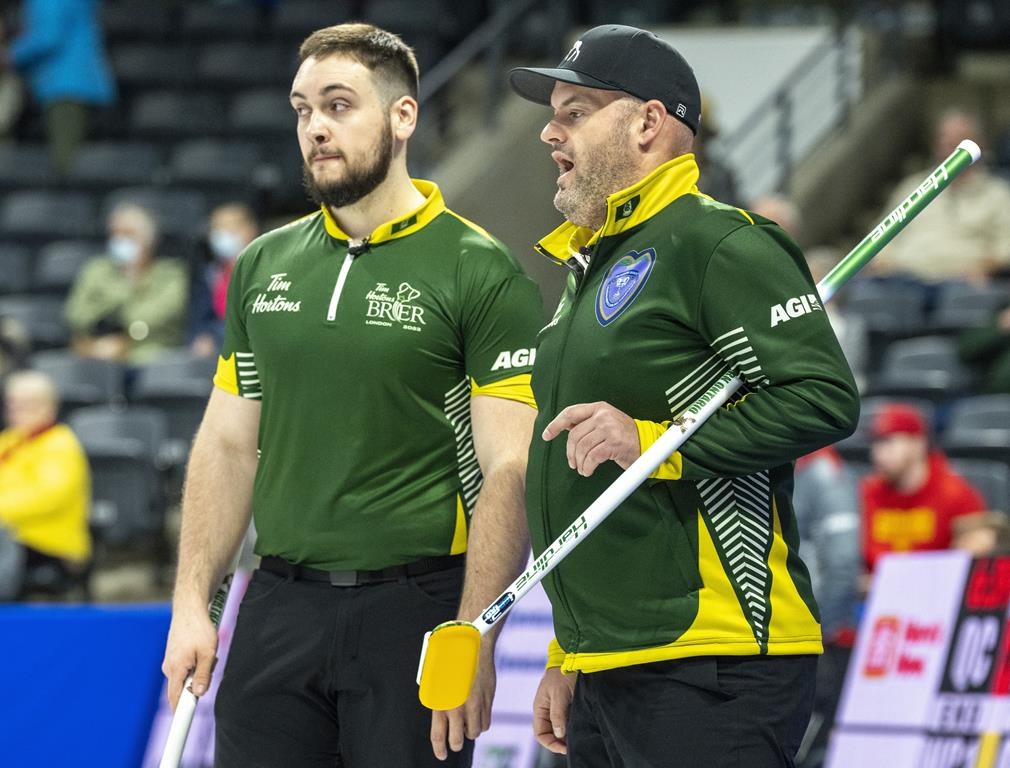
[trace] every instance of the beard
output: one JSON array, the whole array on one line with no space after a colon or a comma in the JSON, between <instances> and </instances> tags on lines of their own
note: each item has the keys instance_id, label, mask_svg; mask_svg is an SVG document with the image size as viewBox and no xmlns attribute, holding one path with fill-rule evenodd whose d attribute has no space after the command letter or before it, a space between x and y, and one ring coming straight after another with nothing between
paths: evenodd
<instances>
[{"instance_id":1,"label":"beard","mask_svg":"<svg viewBox=\"0 0 1010 768\"><path fill-rule=\"evenodd\" d=\"M345 155L346 173L344 178L328 182L317 181L308 162L303 165L303 182L306 192L317 205L324 205L335 210L356 203L374 191L387 177L392 162L393 146L390 121L387 116L386 123L378 138L377 142L360 163L354 164Z\"/></svg>"},{"instance_id":2,"label":"beard","mask_svg":"<svg viewBox=\"0 0 1010 768\"><path fill-rule=\"evenodd\" d=\"M554 200L555 207L571 223L595 230L604 224L607 212L606 197L634 183L634 151L628 142L626 122L618 121L604 141L595 147L586 147L579 152L579 157L571 156L577 172L566 188L558 188Z\"/></svg>"}]
</instances>

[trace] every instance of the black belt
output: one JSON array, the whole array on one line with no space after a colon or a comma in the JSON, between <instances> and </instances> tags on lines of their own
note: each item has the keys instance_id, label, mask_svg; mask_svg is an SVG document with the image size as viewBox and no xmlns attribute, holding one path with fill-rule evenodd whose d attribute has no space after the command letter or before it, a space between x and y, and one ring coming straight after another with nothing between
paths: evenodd
<instances>
[{"instance_id":1,"label":"black belt","mask_svg":"<svg viewBox=\"0 0 1010 768\"><path fill-rule=\"evenodd\" d=\"M296 580L326 582L334 586L356 586L389 582L462 566L464 562L464 554L425 558L404 564L377 570L327 571L289 562L277 556L264 556L259 567L263 570Z\"/></svg>"}]
</instances>

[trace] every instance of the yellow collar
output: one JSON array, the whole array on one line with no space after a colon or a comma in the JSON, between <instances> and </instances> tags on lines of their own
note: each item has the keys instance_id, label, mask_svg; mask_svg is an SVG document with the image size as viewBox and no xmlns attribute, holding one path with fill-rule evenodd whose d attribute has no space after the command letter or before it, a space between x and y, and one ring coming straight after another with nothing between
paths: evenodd
<instances>
[{"instance_id":1,"label":"yellow collar","mask_svg":"<svg viewBox=\"0 0 1010 768\"><path fill-rule=\"evenodd\" d=\"M595 231L566 222L541 240L536 247L539 252L553 259L564 262L581 248L590 246L603 237L617 234L642 223L658 213L676 199L688 193L697 193L698 168L693 154L689 153L677 157L661 165L635 184L607 197L607 216L601 228Z\"/></svg>"},{"instance_id":2,"label":"yellow collar","mask_svg":"<svg viewBox=\"0 0 1010 768\"><path fill-rule=\"evenodd\" d=\"M432 181L412 179L413 186L425 197L424 202L417 208L398 218L380 225L367 238L370 244L375 244L409 235L423 228L446 209L443 197L437 185ZM342 231L324 204L321 208L324 219L325 229L330 236L338 240L351 241L350 237Z\"/></svg>"}]
</instances>

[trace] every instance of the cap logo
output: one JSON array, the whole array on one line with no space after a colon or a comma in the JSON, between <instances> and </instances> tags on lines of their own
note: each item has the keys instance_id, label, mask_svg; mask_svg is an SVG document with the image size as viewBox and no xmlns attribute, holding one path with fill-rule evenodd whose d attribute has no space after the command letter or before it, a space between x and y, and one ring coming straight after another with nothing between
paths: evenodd
<instances>
[{"instance_id":1,"label":"cap logo","mask_svg":"<svg viewBox=\"0 0 1010 768\"><path fill-rule=\"evenodd\" d=\"M681 103L679 103L676 109L676 115L681 118L686 117L687 109L685 105Z\"/></svg>"},{"instance_id":2,"label":"cap logo","mask_svg":"<svg viewBox=\"0 0 1010 768\"><path fill-rule=\"evenodd\" d=\"M578 57L580 53L582 42L581 40L575 42L572 48L564 58L562 63L569 62L574 62Z\"/></svg>"}]
</instances>

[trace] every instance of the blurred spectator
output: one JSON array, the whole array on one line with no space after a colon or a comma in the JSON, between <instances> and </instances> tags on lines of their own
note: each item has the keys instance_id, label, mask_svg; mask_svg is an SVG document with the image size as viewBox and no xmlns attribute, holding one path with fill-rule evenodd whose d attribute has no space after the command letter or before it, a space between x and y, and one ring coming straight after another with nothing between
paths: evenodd
<instances>
[{"instance_id":1,"label":"blurred spectator","mask_svg":"<svg viewBox=\"0 0 1010 768\"><path fill-rule=\"evenodd\" d=\"M758 197L750 203L749 210L775 222L795 241L800 242L802 235L802 224L800 212L793 202L783 196L770 194Z\"/></svg>"},{"instance_id":2,"label":"blurred spectator","mask_svg":"<svg viewBox=\"0 0 1010 768\"><path fill-rule=\"evenodd\" d=\"M700 191L721 202L731 205L741 205L737 182L734 173L711 149L709 145L718 136L718 126L710 102L703 98L701 119L693 150L700 173L697 184Z\"/></svg>"},{"instance_id":3,"label":"blurred spectator","mask_svg":"<svg viewBox=\"0 0 1010 768\"><path fill-rule=\"evenodd\" d=\"M99 0L26 0L23 7L23 31L12 43L9 53L10 62L26 78L33 96L44 110L53 165L61 174L70 169L79 147L86 137L89 106L107 106L115 100L114 84L103 46L98 19Z\"/></svg>"},{"instance_id":4,"label":"blurred spectator","mask_svg":"<svg viewBox=\"0 0 1010 768\"><path fill-rule=\"evenodd\" d=\"M859 315L846 311L844 290L830 303L823 306L852 371L858 387L862 390L866 382L869 359L869 332L865 322ZM844 255L839 249L828 246L817 246L806 250L805 255L813 280L819 283L838 263Z\"/></svg>"},{"instance_id":5,"label":"blurred spectator","mask_svg":"<svg viewBox=\"0 0 1010 768\"><path fill-rule=\"evenodd\" d=\"M72 431L56 421L58 402L55 386L44 373L33 371L21 371L11 375L6 382L4 408L7 428L0 433L0 558L0 599L11 600L20 593L26 574L35 573L34 582L56 589L63 585L69 586L90 557L91 545L88 529L88 512L90 496L90 479L87 458Z\"/></svg>"},{"instance_id":6,"label":"blurred spectator","mask_svg":"<svg viewBox=\"0 0 1010 768\"><path fill-rule=\"evenodd\" d=\"M6 376L24 365L30 346L27 332L20 323L10 318L0 317L0 385Z\"/></svg>"},{"instance_id":7,"label":"blurred spectator","mask_svg":"<svg viewBox=\"0 0 1010 768\"><path fill-rule=\"evenodd\" d=\"M5 140L11 137L15 126L22 112L24 104L24 95L22 82L16 71L11 66L0 64L0 140ZM7 51L9 47L6 20L0 17L0 50ZM4 55L4 60L10 57Z\"/></svg>"},{"instance_id":8,"label":"blurred spectator","mask_svg":"<svg viewBox=\"0 0 1010 768\"><path fill-rule=\"evenodd\" d=\"M157 224L151 212L137 205L125 203L113 209L108 218L108 255L89 260L81 270L71 290L65 309L66 317L74 336L74 347L81 355L142 363L157 358L163 351L183 344L187 308L188 282L186 267L181 260L155 257L158 235Z\"/></svg>"},{"instance_id":9,"label":"blurred spectator","mask_svg":"<svg viewBox=\"0 0 1010 768\"><path fill-rule=\"evenodd\" d=\"M812 716L804 741L806 749L800 766L818 766L822 764L841 693L847 664L855 634L860 575L859 500L856 479L834 447L828 446L795 461L793 503L804 561L810 571L812 587L819 607L825 652L818 661L816 692Z\"/></svg>"},{"instance_id":10,"label":"blurred spectator","mask_svg":"<svg viewBox=\"0 0 1010 768\"><path fill-rule=\"evenodd\" d=\"M937 282L955 279L984 280L994 273L1005 271L1010 264L1010 185L990 174L982 164L977 164L965 171L908 226L869 266L876 274L902 273L926 282ZM946 158L962 139L970 138L985 146L979 122L975 116L963 111L951 110L942 115L937 125L933 142L934 159L937 163ZM888 204L885 214L890 212L923 181L930 169L912 175L899 184Z\"/></svg>"},{"instance_id":11,"label":"blurred spectator","mask_svg":"<svg viewBox=\"0 0 1010 768\"><path fill-rule=\"evenodd\" d=\"M983 327L966 330L959 336L959 353L962 360L976 370L978 374L979 389L986 393L1010 393L1010 306L998 310L989 324Z\"/></svg>"},{"instance_id":12,"label":"blurred spectator","mask_svg":"<svg viewBox=\"0 0 1010 768\"><path fill-rule=\"evenodd\" d=\"M208 245L213 261L194 282L190 305L190 349L193 354L200 357L216 356L223 337L224 327L224 313L228 286L235 261L240 253L259 233L259 224L253 211L244 203L228 203L218 207L211 213L208 231Z\"/></svg>"},{"instance_id":13,"label":"blurred spectator","mask_svg":"<svg viewBox=\"0 0 1010 768\"><path fill-rule=\"evenodd\" d=\"M796 460L793 502L804 560L810 570L812 585L820 610L822 632L828 641L852 634L855 624L860 567L859 516L859 497L856 479L832 445Z\"/></svg>"},{"instance_id":14,"label":"blurred spectator","mask_svg":"<svg viewBox=\"0 0 1010 768\"><path fill-rule=\"evenodd\" d=\"M1010 556L1010 520L1004 512L990 511L982 514L963 516L954 520L952 548L967 551L974 557Z\"/></svg>"},{"instance_id":15,"label":"blurred spectator","mask_svg":"<svg viewBox=\"0 0 1010 768\"><path fill-rule=\"evenodd\" d=\"M862 530L864 562L871 573L879 556L889 552L937 550L950 548L954 518L986 510L986 503L979 492L950 468L942 452L930 447L924 418L917 409L903 404L890 404L880 410L871 427L871 455L874 472L863 480L861 489L863 522Z\"/></svg>"}]
</instances>

